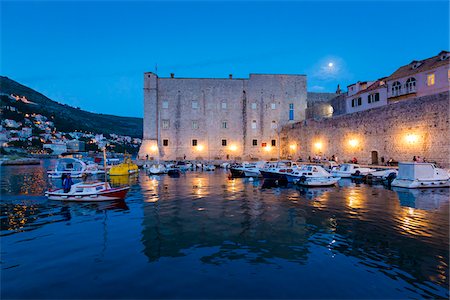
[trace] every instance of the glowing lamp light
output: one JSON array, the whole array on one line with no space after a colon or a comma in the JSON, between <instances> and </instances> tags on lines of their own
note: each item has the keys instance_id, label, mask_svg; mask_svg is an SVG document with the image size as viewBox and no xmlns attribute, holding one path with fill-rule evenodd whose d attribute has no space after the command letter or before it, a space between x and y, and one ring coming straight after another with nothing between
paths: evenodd
<instances>
[{"instance_id":1,"label":"glowing lamp light","mask_svg":"<svg viewBox=\"0 0 450 300\"><path fill-rule=\"evenodd\" d=\"M353 139L349 140L349 145L352 147L356 147L358 145L358 141L356 139Z\"/></svg>"},{"instance_id":2,"label":"glowing lamp light","mask_svg":"<svg viewBox=\"0 0 450 300\"><path fill-rule=\"evenodd\" d=\"M322 148L322 143L320 142L316 142L314 145L316 149L321 150Z\"/></svg>"},{"instance_id":3,"label":"glowing lamp light","mask_svg":"<svg viewBox=\"0 0 450 300\"><path fill-rule=\"evenodd\" d=\"M154 152L158 150L158 147L155 145L154 145L150 147L150 150Z\"/></svg>"},{"instance_id":4,"label":"glowing lamp light","mask_svg":"<svg viewBox=\"0 0 450 300\"><path fill-rule=\"evenodd\" d=\"M418 136L414 134L410 134L406 135L406 138L405 138L408 143L412 144L417 142L418 140Z\"/></svg>"},{"instance_id":5,"label":"glowing lamp light","mask_svg":"<svg viewBox=\"0 0 450 300\"><path fill-rule=\"evenodd\" d=\"M297 146L295 145L297 144L292 144L288 147L293 151L295 151Z\"/></svg>"},{"instance_id":6,"label":"glowing lamp light","mask_svg":"<svg viewBox=\"0 0 450 300\"><path fill-rule=\"evenodd\" d=\"M266 146L265 148L264 146L264 150L267 152L268 152L272 149L271 148L270 146Z\"/></svg>"},{"instance_id":7,"label":"glowing lamp light","mask_svg":"<svg viewBox=\"0 0 450 300\"><path fill-rule=\"evenodd\" d=\"M204 146L202 145L197 145L196 148L197 151L202 151L204 148Z\"/></svg>"},{"instance_id":8,"label":"glowing lamp light","mask_svg":"<svg viewBox=\"0 0 450 300\"><path fill-rule=\"evenodd\" d=\"M232 151L236 151L237 150L237 146L236 145L232 145L228 148Z\"/></svg>"}]
</instances>

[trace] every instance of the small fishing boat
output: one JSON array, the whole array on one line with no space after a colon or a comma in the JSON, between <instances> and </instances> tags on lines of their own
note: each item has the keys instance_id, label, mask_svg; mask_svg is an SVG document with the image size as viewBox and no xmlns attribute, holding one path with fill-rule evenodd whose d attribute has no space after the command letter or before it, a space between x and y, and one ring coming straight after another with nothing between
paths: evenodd
<instances>
[{"instance_id":1,"label":"small fishing boat","mask_svg":"<svg viewBox=\"0 0 450 300\"><path fill-rule=\"evenodd\" d=\"M180 177L181 173L180 169L178 168L171 168L167 170L167 174L171 177Z\"/></svg>"},{"instance_id":2,"label":"small fishing boat","mask_svg":"<svg viewBox=\"0 0 450 300\"><path fill-rule=\"evenodd\" d=\"M289 174L293 172L298 169L298 167L297 163L289 161L280 161L275 164L276 165L270 164L267 165L270 166L260 170L261 175L266 179L273 180L281 180L288 181L287 176L287 174Z\"/></svg>"},{"instance_id":3,"label":"small fishing boat","mask_svg":"<svg viewBox=\"0 0 450 300\"><path fill-rule=\"evenodd\" d=\"M321 187L332 186L336 184L340 179L339 177L335 177L329 176L331 177L301 177L297 180L294 183L298 185L310 187Z\"/></svg>"},{"instance_id":4,"label":"small fishing boat","mask_svg":"<svg viewBox=\"0 0 450 300\"><path fill-rule=\"evenodd\" d=\"M346 178L351 178L352 174L356 174L357 171L359 171L358 176L363 176L376 171L375 169L361 167L357 164L343 164L338 167L333 167L331 174L332 176Z\"/></svg>"},{"instance_id":5,"label":"small fishing boat","mask_svg":"<svg viewBox=\"0 0 450 300\"><path fill-rule=\"evenodd\" d=\"M438 168L431 163L403 162L399 163L399 168L397 177L392 181L391 186L395 187L412 188L425 188L448 187L450 186L450 179L449 174L446 170Z\"/></svg>"},{"instance_id":6,"label":"small fishing boat","mask_svg":"<svg viewBox=\"0 0 450 300\"><path fill-rule=\"evenodd\" d=\"M184 161L178 161L175 166L177 168L184 172L185 171L186 171L192 168L192 164Z\"/></svg>"},{"instance_id":7,"label":"small fishing boat","mask_svg":"<svg viewBox=\"0 0 450 300\"><path fill-rule=\"evenodd\" d=\"M116 188L111 188L108 182L95 182L89 183L81 182L71 186L70 191L65 193L63 188L50 190L45 193L45 196L50 200L63 201L86 202L108 201L115 200L120 200L125 198L127 193L130 188L129 186Z\"/></svg>"},{"instance_id":8,"label":"small fishing boat","mask_svg":"<svg viewBox=\"0 0 450 300\"><path fill-rule=\"evenodd\" d=\"M126 155L123 162L117 165L112 166L109 171L109 175L112 176L116 176L133 174L138 172L138 166L132 162L130 155Z\"/></svg>"},{"instance_id":9,"label":"small fishing boat","mask_svg":"<svg viewBox=\"0 0 450 300\"><path fill-rule=\"evenodd\" d=\"M312 187L329 186L335 185L341 177L334 177L327 171L323 167L316 165L305 165L291 173L286 175L288 182L292 182L299 185Z\"/></svg>"},{"instance_id":10,"label":"small fishing boat","mask_svg":"<svg viewBox=\"0 0 450 300\"><path fill-rule=\"evenodd\" d=\"M54 170L47 171L48 176L51 178L60 178L64 175L70 174L72 178L81 178L85 174L87 166L86 163L81 160L74 158L62 158L58 160Z\"/></svg>"},{"instance_id":11,"label":"small fishing boat","mask_svg":"<svg viewBox=\"0 0 450 300\"><path fill-rule=\"evenodd\" d=\"M203 165L203 170L206 171L213 171L217 168L212 164L205 164L207 165Z\"/></svg>"},{"instance_id":12,"label":"small fishing boat","mask_svg":"<svg viewBox=\"0 0 450 300\"><path fill-rule=\"evenodd\" d=\"M166 174L167 172L167 168L162 164L153 164L148 170L148 174L151 175L155 175Z\"/></svg>"}]
</instances>

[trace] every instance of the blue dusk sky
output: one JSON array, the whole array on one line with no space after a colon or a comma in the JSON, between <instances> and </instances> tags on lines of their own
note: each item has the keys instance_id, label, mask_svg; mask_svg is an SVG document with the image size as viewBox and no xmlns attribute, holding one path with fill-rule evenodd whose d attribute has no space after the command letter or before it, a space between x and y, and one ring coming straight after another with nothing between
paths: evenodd
<instances>
[{"instance_id":1,"label":"blue dusk sky","mask_svg":"<svg viewBox=\"0 0 450 300\"><path fill-rule=\"evenodd\" d=\"M236 77L247 78L250 73L306 74L308 78L308 91L334 92L338 83L345 89L347 85L357 81L372 80L389 75L397 68L415 59L423 59L449 49L449 1L404 1L396 2L384 1L316 2L308 1L268 2L249 1L167 2L135 1L131 2L111 1L48 1L1 1L1 74L37 90L54 100L90 111L126 116L143 117L143 72L156 70L159 76L167 78L172 71L178 77L228 77L229 73Z\"/></svg>"}]
</instances>

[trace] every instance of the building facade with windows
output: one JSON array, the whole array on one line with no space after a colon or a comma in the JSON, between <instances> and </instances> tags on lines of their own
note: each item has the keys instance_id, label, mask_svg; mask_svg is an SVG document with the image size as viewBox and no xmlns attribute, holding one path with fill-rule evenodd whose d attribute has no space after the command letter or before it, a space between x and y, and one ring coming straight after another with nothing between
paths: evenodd
<instances>
[{"instance_id":1,"label":"building facade with windows","mask_svg":"<svg viewBox=\"0 0 450 300\"><path fill-rule=\"evenodd\" d=\"M362 86L359 82L348 87L348 93L346 99L346 112L351 113L365 110L373 108L382 106L387 104L387 91L385 77L374 82L364 82Z\"/></svg>"},{"instance_id":2,"label":"building facade with windows","mask_svg":"<svg viewBox=\"0 0 450 300\"><path fill-rule=\"evenodd\" d=\"M183 158L190 159L222 159L226 160L243 159L264 159L277 158L280 146L279 133L282 126L305 120L306 98L306 75L250 74L249 79L219 78L175 78L172 73L170 78L161 78L150 72L144 74L144 137L139 156L154 159L170 160Z\"/></svg>"},{"instance_id":3,"label":"building facade with windows","mask_svg":"<svg viewBox=\"0 0 450 300\"><path fill-rule=\"evenodd\" d=\"M374 82L358 82L348 86L348 90L346 98L346 109L347 113L351 113L369 109L412 98L421 97L436 94L450 90L450 67L449 63L450 52L446 51L441 51L438 55L419 61L413 61L406 65L402 66L389 76L378 80Z\"/></svg>"},{"instance_id":4,"label":"building facade with windows","mask_svg":"<svg viewBox=\"0 0 450 300\"><path fill-rule=\"evenodd\" d=\"M395 102L410 98L419 97L435 94L449 90L450 73L449 62L450 52L446 51L441 51L438 55L419 61L414 61L397 69L393 74L389 76L386 80L388 90L387 96L389 102Z\"/></svg>"}]
</instances>

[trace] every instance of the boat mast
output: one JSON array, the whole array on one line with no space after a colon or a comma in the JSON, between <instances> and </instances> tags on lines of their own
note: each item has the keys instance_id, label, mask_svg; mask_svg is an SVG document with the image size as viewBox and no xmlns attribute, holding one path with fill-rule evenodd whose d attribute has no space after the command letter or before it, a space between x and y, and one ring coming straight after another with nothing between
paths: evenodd
<instances>
[{"instance_id":1,"label":"boat mast","mask_svg":"<svg viewBox=\"0 0 450 300\"><path fill-rule=\"evenodd\" d=\"M104 164L105 184L105 188L107 188L106 184L107 180L107 170L106 155L106 144L103 148L103 154Z\"/></svg>"}]
</instances>

